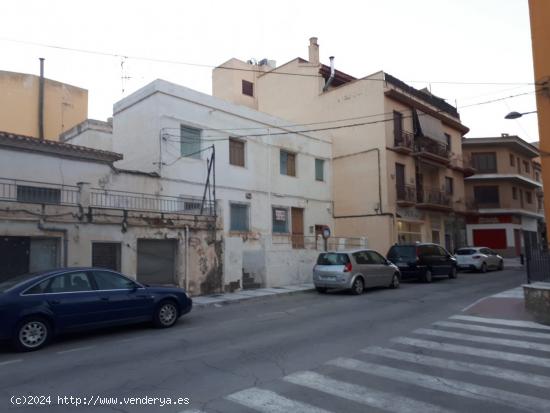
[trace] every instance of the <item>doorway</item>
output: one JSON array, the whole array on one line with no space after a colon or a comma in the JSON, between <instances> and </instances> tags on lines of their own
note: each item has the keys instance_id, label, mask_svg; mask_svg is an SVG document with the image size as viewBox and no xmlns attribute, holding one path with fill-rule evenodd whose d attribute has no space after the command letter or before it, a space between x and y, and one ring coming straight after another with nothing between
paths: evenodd
<instances>
[{"instance_id":1,"label":"doorway","mask_svg":"<svg viewBox=\"0 0 550 413\"><path fill-rule=\"evenodd\" d=\"M292 232L292 247L295 249L300 249L304 248L304 217L303 219L304 209L302 208L295 208L291 208Z\"/></svg>"},{"instance_id":2,"label":"doorway","mask_svg":"<svg viewBox=\"0 0 550 413\"><path fill-rule=\"evenodd\" d=\"M176 283L175 276L175 272L176 240L163 240L141 239L138 240L137 257L137 280L142 283L149 284L174 285Z\"/></svg>"}]
</instances>

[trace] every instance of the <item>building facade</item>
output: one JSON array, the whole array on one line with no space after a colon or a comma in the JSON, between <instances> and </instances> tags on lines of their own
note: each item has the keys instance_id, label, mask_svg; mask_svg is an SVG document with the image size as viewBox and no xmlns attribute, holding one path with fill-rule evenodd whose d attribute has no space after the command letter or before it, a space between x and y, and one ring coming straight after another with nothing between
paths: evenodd
<instances>
[{"instance_id":1,"label":"building facade","mask_svg":"<svg viewBox=\"0 0 550 413\"><path fill-rule=\"evenodd\" d=\"M471 158L476 172L465 180L466 194L470 211L467 228L469 245L480 245L495 249L505 256L511 257L521 255L524 236L533 237L539 243L544 236L544 214L541 165L537 160L539 155L538 148L516 136L503 135L499 137L477 138L463 139L463 151Z\"/></svg>"},{"instance_id":2,"label":"building facade","mask_svg":"<svg viewBox=\"0 0 550 413\"><path fill-rule=\"evenodd\" d=\"M276 68L232 59L213 70L213 94L218 97L249 106L260 111L291 120L298 130L322 130L332 138L333 188L334 203L333 214L336 235L346 237L368 237L370 246L384 253L396 242L434 241L452 249L466 244L465 221L466 210L463 177L473 171L462 153L461 138L469 130L461 122L457 109L425 90L418 90L382 71L363 78L357 78L320 63L318 39L310 38L309 59L297 58Z\"/></svg>"},{"instance_id":3,"label":"building facade","mask_svg":"<svg viewBox=\"0 0 550 413\"><path fill-rule=\"evenodd\" d=\"M145 283L186 286L192 295L220 292L223 288L221 237L213 203L203 203L200 197L185 196L174 182L162 180L157 175L124 170L115 167L113 163L123 158L120 154L73 145L0 132L0 281L18 274L70 266L100 266L120 271Z\"/></svg>"},{"instance_id":4,"label":"building facade","mask_svg":"<svg viewBox=\"0 0 550 413\"><path fill-rule=\"evenodd\" d=\"M324 246L319 234L326 225L333 229L332 210L332 142L322 134L295 133L292 128L286 128L287 121L158 79L115 104L111 132L108 123L80 125L62 136L63 140L89 146L104 145L125 157L115 164L121 168L157 174L162 180L178 186L180 192L198 197L208 194L216 200L223 232L224 268L224 289L252 286L275 286L310 282L312 267L318 253ZM334 243L356 242L358 246L363 240L331 240ZM205 193L205 183L211 184Z\"/></svg>"}]
</instances>

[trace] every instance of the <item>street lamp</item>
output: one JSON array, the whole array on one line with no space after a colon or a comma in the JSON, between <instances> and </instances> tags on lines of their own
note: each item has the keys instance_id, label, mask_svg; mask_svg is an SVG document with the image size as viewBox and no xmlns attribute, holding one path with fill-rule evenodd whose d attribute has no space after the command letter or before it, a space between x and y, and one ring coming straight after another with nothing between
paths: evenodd
<instances>
[{"instance_id":1,"label":"street lamp","mask_svg":"<svg viewBox=\"0 0 550 413\"><path fill-rule=\"evenodd\" d=\"M533 111L521 113L514 111L512 111L505 116L505 119L516 119L521 117L524 115L528 114L537 113L537 111Z\"/></svg>"}]
</instances>

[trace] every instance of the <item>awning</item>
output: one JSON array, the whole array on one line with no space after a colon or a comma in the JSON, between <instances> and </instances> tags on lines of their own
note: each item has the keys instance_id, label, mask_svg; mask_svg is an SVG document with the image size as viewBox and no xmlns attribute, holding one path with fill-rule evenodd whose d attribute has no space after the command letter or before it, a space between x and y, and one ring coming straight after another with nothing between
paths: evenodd
<instances>
[{"instance_id":1,"label":"awning","mask_svg":"<svg viewBox=\"0 0 550 413\"><path fill-rule=\"evenodd\" d=\"M417 112L420 130L420 134L425 137L432 139L442 144L446 145L447 141L443 131L443 127L441 121L417 109Z\"/></svg>"}]
</instances>

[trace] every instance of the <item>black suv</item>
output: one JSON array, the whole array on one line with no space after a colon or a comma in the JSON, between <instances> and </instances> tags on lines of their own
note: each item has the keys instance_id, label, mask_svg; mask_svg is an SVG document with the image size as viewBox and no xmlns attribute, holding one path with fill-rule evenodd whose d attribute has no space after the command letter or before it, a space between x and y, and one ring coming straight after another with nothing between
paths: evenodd
<instances>
[{"instance_id":1,"label":"black suv","mask_svg":"<svg viewBox=\"0 0 550 413\"><path fill-rule=\"evenodd\" d=\"M417 278L425 282L431 282L434 276L447 276L451 278L457 278L457 268L456 259L444 248L436 244L428 243L420 243L416 244L411 244L395 245L391 247L387 255L388 260L398 266L401 272L403 279L408 278Z\"/></svg>"}]
</instances>

